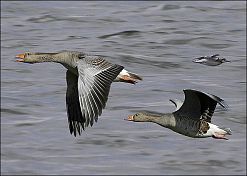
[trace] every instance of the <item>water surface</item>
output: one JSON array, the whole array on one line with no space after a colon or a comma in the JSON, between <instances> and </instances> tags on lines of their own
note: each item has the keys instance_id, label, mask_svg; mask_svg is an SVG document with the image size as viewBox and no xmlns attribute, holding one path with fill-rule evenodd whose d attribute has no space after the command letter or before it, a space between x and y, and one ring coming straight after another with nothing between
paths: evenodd
<instances>
[{"instance_id":1,"label":"water surface","mask_svg":"<svg viewBox=\"0 0 247 176\"><path fill-rule=\"evenodd\" d=\"M1 2L1 137L1 174L8 174L115 174L211 174L246 174L246 2L174 2L170 1L162 2L59 2L34 2L30 1L16 2L6 2ZM121 83L113 83L106 108L96 124L92 127L87 129L81 136L74 138L69 132L68 128L65 101L66 82L65 77L66 69L61 65L52 63L38 64L24 64L14 62L14 56L25 51L48 52L55 52L63 50L73 50L108 56L110 61L123 65L128 70L143 76L143 81L135 85L129 85ZM233 134L229 140L201 139L195 139L180 135L154 124L148 123L134 123L123 120L130 114L145 110L159 112L171 112L176 108L169 102L170 98L184 99L183 90L189 88L199 90L214 94L224 99L229 106L229 111L222 111L218 106L212 122L220 126L231 127ZM191 62L193 58L217 53L232 61L213 68Z\"/></svg>"}]
</instances>

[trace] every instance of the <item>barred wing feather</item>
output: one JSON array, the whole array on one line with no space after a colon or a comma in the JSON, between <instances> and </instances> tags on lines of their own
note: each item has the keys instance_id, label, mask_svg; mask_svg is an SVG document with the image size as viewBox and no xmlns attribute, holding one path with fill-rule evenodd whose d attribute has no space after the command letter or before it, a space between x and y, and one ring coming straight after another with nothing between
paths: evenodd
<instances>
[{"instance_id":1,"label":"barred wing feather","mask_svg":"<svg viewBox=\"0 0 247 176\"><path fill-rule=\"evenodd\" d=\"M83 60L78 61L78 90L80 106L82 115L85 119L85 126L93 125L94 121L97 121L98 117L102 114L102 109L104 109L107 102L111 84L113 81L123 69L123 66L112 64L106 61L102 58L98 58L94 59L91 59L91 62L86 62Z\"/></svg>"}]
</instances>

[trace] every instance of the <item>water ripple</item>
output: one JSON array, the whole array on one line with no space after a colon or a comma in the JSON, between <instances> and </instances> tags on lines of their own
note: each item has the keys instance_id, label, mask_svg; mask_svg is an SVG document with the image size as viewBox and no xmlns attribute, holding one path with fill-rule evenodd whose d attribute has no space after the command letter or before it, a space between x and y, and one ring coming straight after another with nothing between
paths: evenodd
<instances>
[{"instance_id":1,"label":"water ripple","mask_svg":"<svg viewBox=\"0 0 247 176\"><path fill-rule=\"evenodd\" d=\"M156 61L152 59L147 60L145 59L137 58L133 56L129 55L120 55L119 59L124 62L127 63L136 63L144 65L151 65L155 67L164 68L177 68L181 67L181 65L177 63L165 61Z\"/></svg>"},{"instance_id":2,"label":"water ripple","mask_svg":"<svg viewBox=\"0 0 247 176\"><path fill-rule=\"evenodd\" d=\"M133 30L126 30L128 31L123 31L115 33L104 35L98 37L98 38L103 39L104 39L114 36L129 37L137 36L137 35L141 33L141 31Z\"/></svg>"},{"instance_id":3,"label":"water ripple","mask_svg":"<svg viewBox=\"0 0 247 176\"><path fill-rule=\"evenodd\" d=\"M230 44L215 44L201 43L200 45L207 48L212 49L222 49L227 48L233 46Z\"/></svg>"},{"instance_id":4,"label":"water ripple","mask_svg":"<svg viewBox=\"0 0 247 176\"><path fill-rule=\"evenodd\" d=\"M59 20L55 17L51 15L43 15L39 17L32 17L27 19L27 21L33 22L36 23L40 23L51 22Z\"/></svg>"},{"instance_id":5,"label":"water ripple","mask_svg":"<svg viewBox=\"0 0 247 176\"><path fill-rule=\"evenodd\" d=\"M112 2L88 1L35 2L31 1L1 1L2 28L1 103L1 145L2 149L1 172L5 174L29 174L44 175L48 174L63 175L74 175L79 174L92 175L99 174L114 175L119 174L136 175L158 175L162 174L175 175L187 175L246 174L246 48L246 3L238 1L230 2L208 2L146 1L139 2L131 1ZM30 65L12 62L15 55L21 51L38 51L51 52L76 49L90 53L108 56L112 62L123 65L127 70L143 76L144 80L135 85L116 83L112 84L108 103L97 124L82 132L81 136L74 137L70 135L68 128L65 99L66 84L64 68L50 64ZM210 92L225 99L230 109L224 112L217 107L215 113L214 124L222 126L231 127L233 134L228 141L209 138L197 139L186 137L152 123L133 123L122 120L132 113L143 112L151 113L170 112L176 108L169 102L169 98L175 98L184 99L183 89L190 88ZM212 54L216 53L229 58L233 62L214 67L195 64L191 62L194 57Z\"/></svg>"},{"instance_id":6,"label":"water ripple","mask_svg":"<svg viewBox=\"0 0 247 176\"><path fill-rule=\"evenodd\" d=\"M19 110L15 110L11 109L1 108L1 112L4 113L12 114L17 115L27 115L30 114Z\"/></svg>"}]
</instances>

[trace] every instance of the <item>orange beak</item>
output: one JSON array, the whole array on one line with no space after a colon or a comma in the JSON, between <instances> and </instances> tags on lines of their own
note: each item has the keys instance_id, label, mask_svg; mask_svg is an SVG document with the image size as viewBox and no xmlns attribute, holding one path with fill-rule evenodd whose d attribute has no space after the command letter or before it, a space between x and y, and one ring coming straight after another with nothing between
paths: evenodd
<instances>
[{"instance_id":1,"label":"orange beak","mask_svg":"<svg viewBox=\"0 0 247 176\"><path fill-rule=\"evenodd\" d=\"M16 55L16 58L19 58L15 61L18 62L24 62L25 54L20 54Z\"/></svg>"},{"instance_id":2,"label":"orange beak","mask_svg":"<svg viewBox=\"0 0 247 176\"><path fill-rule=\"evenodd\" d=\"M129 121L134 121L134 119L133 115L129 115L127 119L123 119Z\"/></svg>"}]
</instances>

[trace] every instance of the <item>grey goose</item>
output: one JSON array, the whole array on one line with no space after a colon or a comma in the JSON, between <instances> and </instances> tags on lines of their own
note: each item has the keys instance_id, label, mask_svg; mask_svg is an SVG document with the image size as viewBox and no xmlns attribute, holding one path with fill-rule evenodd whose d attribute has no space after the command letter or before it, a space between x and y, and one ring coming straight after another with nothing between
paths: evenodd
<instances>
[{"instance_id":1,"label":"grey goose","mask_svg":"<svg viewBox=\"0 0 247 176\"><path fill-rule=\"evenodd\" d=\"M79 136L82 130L90 124L92 126L94 122L97 122L98 118L102 113L102 109L105 108L109 93L111 84L113 82L124 82L134 84L139 80L142 80L142 78L136 74L125 70L123 66L111 63L107 61L104 57L86 54L82 52L72 51L62 51L64 52L50 53L33 53L27 52L22 54L18 54L16 62L20 62L33 64L34 63L53 62L62 64L67 69L66 78L67 83L66 100L66 104L68 120L71 135L73 133L75 137L78 131Z\"/></svg>"},{"instance_id":2,"label":"grey goose","mask_svg":"<svg viewBox=\"0 0 247 176\"><path fill-rule=\"evenodd\" d=\"M171 113L160 114L156 113L150 113L142 112L131 115L125 120L136 122L151 122L155 123L172 130L183 135L195 138L199 138L212 137L218 139L229 139L225 136L231 134L231 130L228 128L221 128L211 123L211 119L215 110L217 103L221 105L225 110L227 108L227 104L220 98L214 95L207 93L195 90L189 89L185 89L187 90L183 90L185 95L185 99L183 103L179 108L179 109Z\"/></svg>"}]
</instances>

